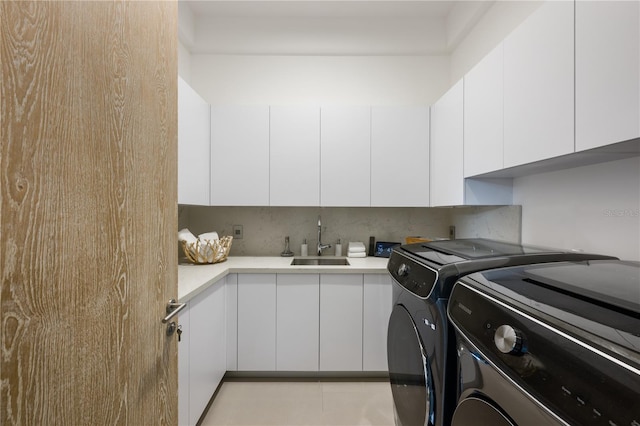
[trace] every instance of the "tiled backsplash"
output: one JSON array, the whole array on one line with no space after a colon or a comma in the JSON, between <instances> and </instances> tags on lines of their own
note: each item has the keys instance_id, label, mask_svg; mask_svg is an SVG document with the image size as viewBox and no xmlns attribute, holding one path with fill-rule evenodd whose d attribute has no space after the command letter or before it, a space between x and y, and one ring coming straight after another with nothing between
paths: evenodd
<instances>
[{"instance_id":1,"label":"tiled backsplash","mask_svg":"<svg viewBox=\"0 0 640 426\"><path fill-rule=\"evenodd\" d=\"M361 241L368 247L369 236L374 236L377 241L404 242L406 236L420 236L434 238L448 238L450 225L456 226L456 238L483 237L509 241L520 242L521 228L521 206L437 208L344 208L292 207L217 207L179 206L179 228L189 228L194 235L215 230L220 236L232 234L234 225L243 225L243 238L233 240L230 256L278 256L284 249L285 236L290 236L290 248L296 255L300 255L300 246L305 238L309 246L309 255L316 254L318 214L322 220L322 242L334 245L339 238L342 242L344 255L349 241ZM324 251L324 255L334 255L333 247Z\"/></svg>"}]
</instances>

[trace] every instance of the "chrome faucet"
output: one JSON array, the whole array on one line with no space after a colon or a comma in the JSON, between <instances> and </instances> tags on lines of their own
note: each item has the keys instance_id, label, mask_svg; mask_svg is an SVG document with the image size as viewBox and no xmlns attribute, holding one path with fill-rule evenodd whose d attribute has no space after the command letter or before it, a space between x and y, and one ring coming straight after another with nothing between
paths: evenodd
<instances>
[{"instance_id":1,"label":"chrome faucet","mask_svg":"<svg viewBox=\"0 0 640 426\"><path fill-rule=\"evenodd\" d=\"M322 229L321 219L319 215L318 218L318 238L317 251L317 255L320 256L322 255L322 250L332 247L331 246L330 244L322 244L321 239L321 227Z\"/></svg>"}]
</instances>

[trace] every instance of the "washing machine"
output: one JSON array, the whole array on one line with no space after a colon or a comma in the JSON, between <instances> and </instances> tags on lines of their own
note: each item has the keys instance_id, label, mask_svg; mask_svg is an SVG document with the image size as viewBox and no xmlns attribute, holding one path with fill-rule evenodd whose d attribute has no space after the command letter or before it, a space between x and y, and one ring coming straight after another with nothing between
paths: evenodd
<instances>
[{"instance_id":1,"label":"washing machine","mask_svg":"<svg viewBox=\"0 0 640 426\"><path fill-rule=\"evenodd\" d=\"M448 315L456 334L458 399L451 422L453 426L481 425L499 426L582 425L640 426L640 263L608 260L532 265L480 272L466 276L455 284L448 306Z\"/></svg>"},{"instance_id":2,"label":"washing machine","mask_svg":"<svg viewBox=\"0 0 640 426\"><path fill-rule=\"evenodd\" d=\"M457 402L457 387L456 382L457 364L455 336L447 321L447 303L454 284L461 277L473 272L502 267L536 263L564 261L578 261L586 259L613 259L611 257L529 246L485 239L459 239L395 246L388 263L388 270L393 280L393 309L389 320L387 346L389 373L395 413L395 421L398 426L430 425L449 425Z\"/></svg>"}]
</instances>

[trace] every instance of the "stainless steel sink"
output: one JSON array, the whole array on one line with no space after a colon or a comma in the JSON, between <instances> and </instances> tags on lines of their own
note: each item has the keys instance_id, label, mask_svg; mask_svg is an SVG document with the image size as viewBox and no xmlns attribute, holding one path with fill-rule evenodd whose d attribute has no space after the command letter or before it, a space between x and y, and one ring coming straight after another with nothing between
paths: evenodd
<instances>
[{"instance_id":1,"label":"stainless steel sink","mask_svg":"<svg viewBox=\"0 0 640 426\"><path fill-rule=\"evenodd\" d=\"M346 266L350 265L346 258L336 257L297 257L292 260L291 265L305 265L328 266L342 265Z\"/></svg>"}]
</instances>

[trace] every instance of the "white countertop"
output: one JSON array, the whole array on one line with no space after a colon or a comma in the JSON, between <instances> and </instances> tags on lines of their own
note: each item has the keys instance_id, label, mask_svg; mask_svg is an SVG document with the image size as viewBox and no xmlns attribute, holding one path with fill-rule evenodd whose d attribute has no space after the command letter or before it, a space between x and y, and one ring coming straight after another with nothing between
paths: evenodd
<instances>
[{"instance_id":1,"label":"white countertop","mask_svg":"<svg viewBox=\"0 0 640 426\"><path fill-rule=\"evenodd\" d=\"M188 263L180 263L178 267L178 297L180 302L186 302L203 291L210 285L231 273L320 273L325 274L346 273L369 274L387 273L387 258L372 257L360 258L348 258L350 265L338 265L324 266L312 265L306 266L298 265L294 266L290 265L293 257L251 257L240 256L236 257L230 257L222 263L199 265Z\"/></svg>"}]
</instances>

